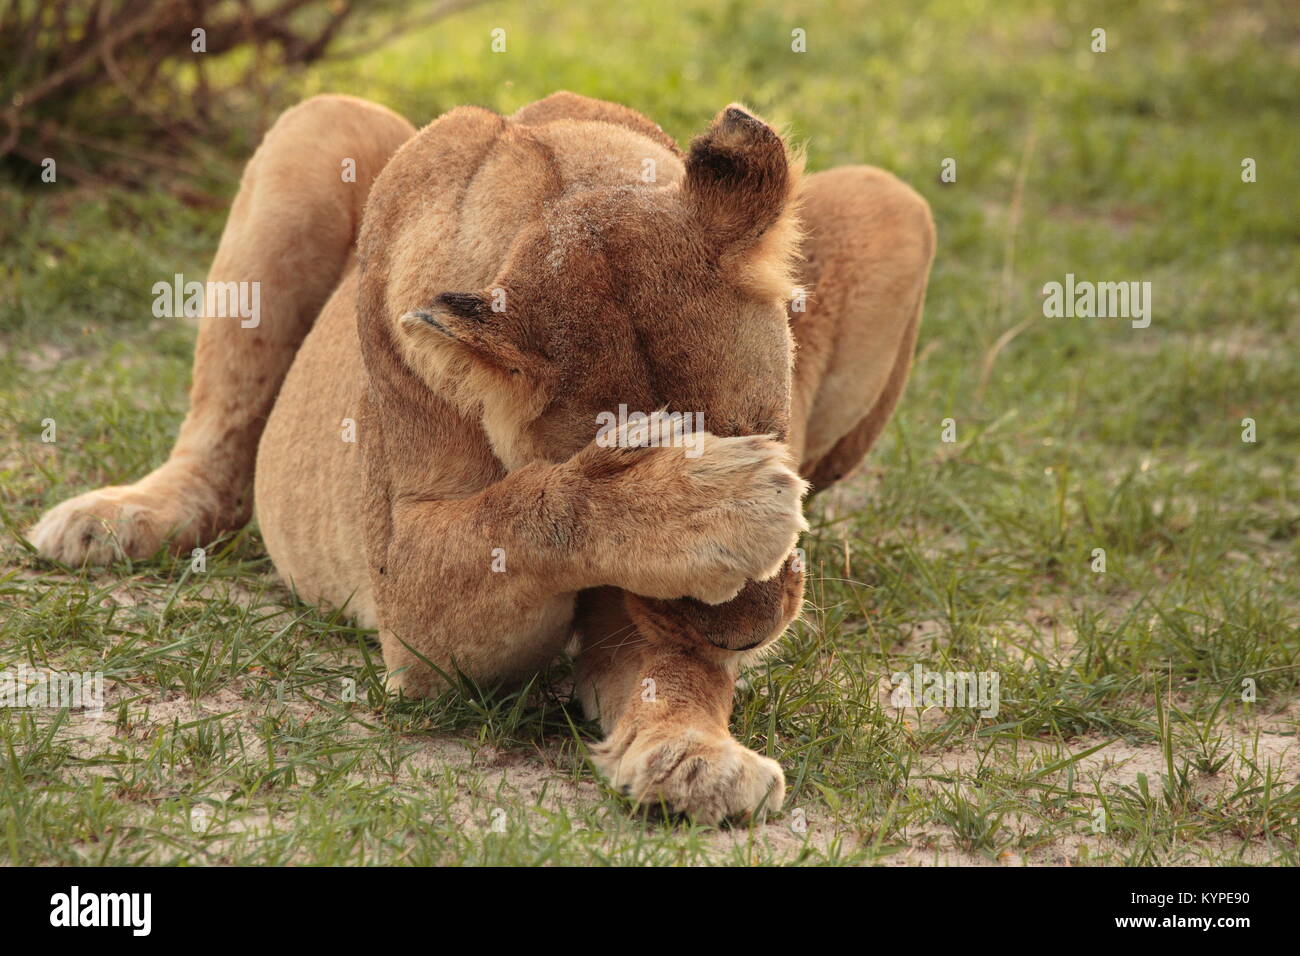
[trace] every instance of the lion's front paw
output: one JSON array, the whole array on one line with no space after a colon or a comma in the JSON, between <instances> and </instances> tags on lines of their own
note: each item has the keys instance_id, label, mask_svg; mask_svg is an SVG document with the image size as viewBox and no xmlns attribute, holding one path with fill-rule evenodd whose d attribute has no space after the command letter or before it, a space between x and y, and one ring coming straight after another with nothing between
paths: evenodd
<instances>
[{"instance_id":1,"label":"lion's front paw","mask_svg":"<svg viewBox=\"0 0 1300 956\"><path fill-rule=\"evenodd\" d=\"M607 741L592 750L594 764L616 790L646 807L663 805L673 812L682 813L700 823L713 824L725 819L749 820L758 812L777 812L784 801L784 775L779 763L746 748L728 736L689 730L677 736L638 736L626 747Z\"/></svg>"},{"instance_id":2,"label":"lion's front paw","mask_svg":"<svg viewBox=\"0 0 1300 956\"><path fill-rule=\"evenodd\" d=\"M767 437L718 438L709 436L703 456L687 465L689 480L700 490L696 511L687 518L682 537L691 577L691 590L686 594L709 603L720 603L734 597L747 581L767 581L779 571L807 524L800 504L808 486L793 470L787 447Z\"/></svg>"},{"instance_id":3,"label":"lion's front paw","mask_svg":"<svg viewBox=\"0 0 1300 956\"><path fill-rule=\"evenodd\" d=\"M186 546L197 541L203 531L201 515L208 502L195 500L204 497L178 488L169 494L165 489L148 489L138 485L104 487L67 500L48 511L30 531L28 538L41 556L70 565L105 564L126 558L141 559L153 555L171 537L175 546Z\"/></svg>"},{"instance_id":4,"label":"lion's front paw","mask_svg":"<svg viewBox=\"0 0 1300 956\"><path fill-rule=\"evenodd\" d=\"M778 573L807 524L800 504L808 486L795 472L787 447L768 436L719 437L707 432L698 434L692 449L677 448L593 450L585 453L588 474L616 475L618 479L597 484L599 499L624 529L618 542L603 555L613 578L607 582L644 596L667 599L690 597L715 605L734 598L747 581L765 581Z\"/></svg>"}]
</instances>

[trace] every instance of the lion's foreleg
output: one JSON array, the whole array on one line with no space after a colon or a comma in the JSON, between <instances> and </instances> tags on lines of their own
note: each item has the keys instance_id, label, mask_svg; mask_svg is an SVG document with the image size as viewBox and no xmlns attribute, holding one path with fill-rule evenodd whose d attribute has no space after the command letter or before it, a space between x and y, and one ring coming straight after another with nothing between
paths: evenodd
<instances>
[{"instance_id":1,"label":"lion's foreleg","mask_svg":"<svg viewBox=\"0 0 1300 956\"><path fill-rule=\"evenodd\" d=\"M417 696L441 684L436 671L458 669L480 680L503 677L540 666L564 644L575 592L607 585L655 598L692 597L712 603L727 601L751 580L771 579L780 572L804 523L799 505L804 486L792 472L785 447L764 437L719 438L705 432L701 456L691 459L675 448L626 448L592 445L564 463L526 465L472 496L438 501L399 495L392 503L376 499L368 533L369 563L379 609L387 665L395 673L394 684Z\"/></svg>"},{"instance_id":2,"label":"lion's foreleg","mask_svg":"<svg viewBox=\"0 0 1300 956\"><path fill-rule=\"evenodd\" d=\"M725 818L747 819L757 812L778 812L784 799L784 775L778 763L743 746L731 736L728 725L741 654L654 640L629 617L623 592L605 589L582 595L578 620L581 647L576 666L576 687L588 717L598 717L607 738L591 750L593 762L614 789L641 804L687 814L701 823L715 823Z\"/></svg>"}]
</instances>

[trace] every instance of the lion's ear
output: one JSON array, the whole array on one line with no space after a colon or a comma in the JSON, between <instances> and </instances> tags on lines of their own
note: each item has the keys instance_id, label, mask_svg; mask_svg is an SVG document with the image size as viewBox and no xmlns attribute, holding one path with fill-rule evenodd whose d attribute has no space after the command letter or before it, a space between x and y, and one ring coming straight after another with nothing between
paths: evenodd
<instances>
[{"instance_id":1,"label":"lion's ear","mask_svg":"<svg viewBox=\"0 0 1300 956\"><path fill-rule=\"evenodd\" d=\"M401 316L400 324L404 332L418 342L435 347L459 347L480 361L508 373L533 372L534 359L513 341L512 326L504 313L493 310L493 296L485 293L443 292L426 307L415 309Z\"/></svg>"},{"instance_id":2,"label":"lion's ear","mask_svg":"<svg viewBox=\"0 0 1300 956\"><path fill-rule=\"evenodd\" d=\"M689 210L712 238L724 247L740 248L754 243L779 220L792 198L799 172L799 162L792 162L782 139L765 123L736 103L718 113L708 131L693 141L686 162L683 198Z\"/></svg>"}]
</instances>

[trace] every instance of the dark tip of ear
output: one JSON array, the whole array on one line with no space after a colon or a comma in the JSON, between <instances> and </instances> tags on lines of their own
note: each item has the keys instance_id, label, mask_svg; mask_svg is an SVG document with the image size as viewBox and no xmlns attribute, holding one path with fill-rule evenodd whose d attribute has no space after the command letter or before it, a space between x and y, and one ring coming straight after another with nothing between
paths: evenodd
<instances>
[{"instance_id":1,"label":"dark tip of ear","mask_svg":"<svg viewBox=\"0 0 1300 956\"><path fill-rule=\"evenodd\" d=\"M720 112L709 130L693 140L686 161L686 177L683 188L688 201L704 227L734 242L750 242L773 224L781 213L789 196L791 181L785 146L778 134L762 120L735 104Z\"/></svg>"},{"instance_id":2,"label":"dark tip of ear","mask_svg":"<svg viewBox=\"0 0 1300 956\"><path fill-rule=\"evenodd\" d=\"M446 292L438 295L434 301L435 305L440 307L452 316L467 319L482 319L487 308L487 304L480 295L473 293Z\"/></svg>"},{"instance_id":3,"label":"dark tip of ear","mask_svg":"<svg viewBox=\"0 0 1300 956\"><path fill-rule=\"evenodd\" d=\"M765 122L734 104L725 109L716 119L712 128L692 141L687 165L695 164L722 173L730 171L743 176L745 168L761 171L763 167L784 167L784 147L779 137Z\"/></svg>"}]
</instances>

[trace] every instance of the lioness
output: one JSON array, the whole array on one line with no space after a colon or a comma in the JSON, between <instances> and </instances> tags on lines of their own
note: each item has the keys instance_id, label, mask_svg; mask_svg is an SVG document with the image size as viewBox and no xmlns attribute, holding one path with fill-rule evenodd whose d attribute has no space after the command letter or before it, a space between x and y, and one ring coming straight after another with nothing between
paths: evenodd
<instances>
[{"instance_id":1,"label":"lioness","mask_svg":"<svg viewBox=\"0 0 1300 956\"><path fill-rule=\"evenodd\" d=\"M624 794L711 822L781 806L785 785L779 764L736 743L727 729L736 674L791 623L802 603L803 574L793 559L804 493L836 482L860 462L896 405L910 369L935 238L927 203L893 176L866 166L842 167L807 176L776 132L741 105L725 107L684 155L658 125L622 106L560 92L506 117L473 106L453 109L420 131L382 106L343 96L316 96L282 115L247 166L209 275L209 282L260 282L262 315L256 327L209 315L200 323L189 412L169 460L135 484L87 492L48 511L29 536L42 555L74 565L190 548L247 523L254 509L277 572L307 600L341 607L380 635L391 688L425 696L457 669L480 681L511 679L540 669L575 637L577 694L608 735L593 751L595 766ZM621 407L654 416L671 438L694 439L692 455L674 440L651 446L630 426L597 442L598 422ZM686 436L679 413L704 415L705 433Z\"/></svg>"}]
</instances>

